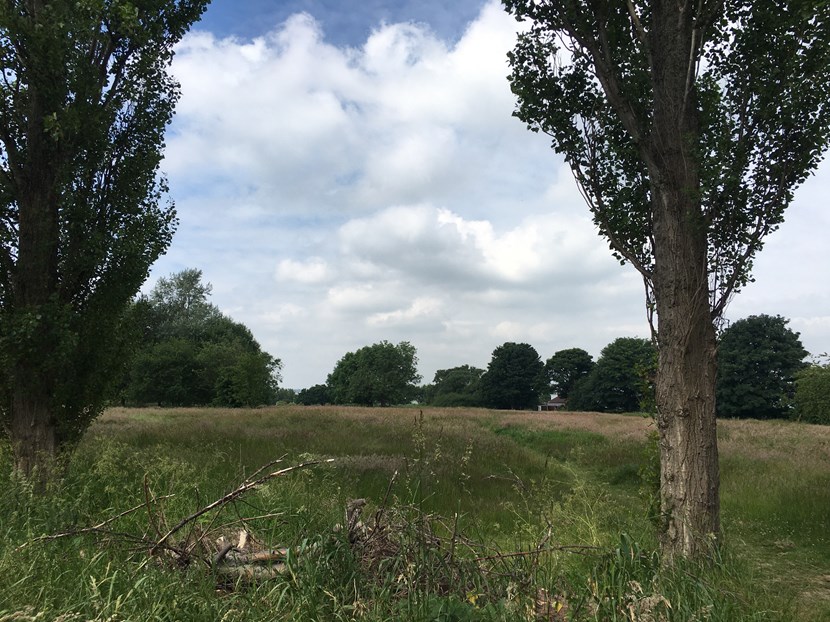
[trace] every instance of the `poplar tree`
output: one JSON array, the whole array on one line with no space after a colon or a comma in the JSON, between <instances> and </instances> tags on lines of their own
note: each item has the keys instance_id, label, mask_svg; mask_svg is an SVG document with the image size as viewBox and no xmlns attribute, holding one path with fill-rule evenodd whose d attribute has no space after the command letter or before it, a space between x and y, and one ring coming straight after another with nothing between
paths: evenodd
<instances>
[{"instance_id":1,"label":"poplar tree","mask_svg":"<svg viewBox=\"0 0 830 622\"><path fill-rule=\"evenodd\" d=\"M730 298L750 280L752 261L768 234L779 226L796 189L818 165L830 135L830 3L811 0L503 0L508 11L528 24L510 55L510 84L519 101L515 114L534 131L547 133L570 167L600 231L616 257L639 271L645 283L647 313L659 351L656 394L661 464L661 547L665 558L707 556L720 534L718 457L715 420L716 330Z\"/></svg>"},{"instance_id":2,"label":"poplar tree","mask_svg":"<svg viewBox=\"0 0 830 622\"><path fill-rule=\"evenodd\" d=\"M18 472L24 476L45 475L53 458L76 442L102 409L105 392L119 363L120 325L124 310L145 279L151 264L169 246L176 222L173 206L164 199L166 187L159 173L164 130L171 119L180 89L168 71L175 45L206 8L209 0L3 0L0 4L0 406L4 427L12 445Z\"/></svg>"}]
</instances>

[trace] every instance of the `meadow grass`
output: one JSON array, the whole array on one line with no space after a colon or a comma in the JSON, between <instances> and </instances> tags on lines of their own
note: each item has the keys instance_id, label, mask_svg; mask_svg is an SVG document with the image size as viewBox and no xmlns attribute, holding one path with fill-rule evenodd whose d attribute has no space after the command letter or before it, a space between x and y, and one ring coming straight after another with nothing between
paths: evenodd
<instances>
[{"instance_id":1,"label":"meadow grass","mask_svg":"<svg viewBox=\"0 0 830 622\"><path fill-rule=\"evenodd\" d=\"M65 478L41 497L11 476L9 448L0 450L0 620L606 620L830 620L830 428L785 422L720 421L724 546L715 565L661 568L643 497L641 475L649 459L646 435L652 428L649 418L581 413L517 413L471 409L387 409L285 406L265 409L111 409L95 423L67 466ZM176 566L148 554L148 544L166 527L227 493L262 465L282 456L284 466L327 457L336 460L273 479L239 501L197 521L176 537L238 528L242 519L265 544L290 547L287 573L276 579L217 592L217 577L203 563ZM368 569L334 524L341 522L347 501L365 497L367 523L383 505L390 525L394 521L397 552ZM38 537L96 525L131 507L171 494L109 524L106 532L38 541Z\"/></svg>"}]
</instances>

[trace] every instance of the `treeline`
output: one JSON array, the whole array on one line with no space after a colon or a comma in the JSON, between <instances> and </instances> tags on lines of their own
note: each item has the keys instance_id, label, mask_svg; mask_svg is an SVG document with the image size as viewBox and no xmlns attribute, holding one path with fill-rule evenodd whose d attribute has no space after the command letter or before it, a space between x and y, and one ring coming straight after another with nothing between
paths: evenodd
<instances>
[{"instance_id":1,"label":"treeline","mask_svg":"<svg viewBox=\"0 0 830 622\"><path fill-rule=\"evenodd\" d=\"M620 338L605 348L597 362L583 349L560 350L545 363L534 347L526 343L507 342L494 350L487 370L467 365L437 371L431 383L419 387L416 348L407 341L394 345L385 341L348 353L338 362L325 383L312 386L297 393L281 391L281 399L307 405L326 404L390 405L414 402L441 407L485 407L499 409L534 409L555 394L566 397L581 410L627 411L639 409L643 392L648 390L655 361L654 349L648 340L634 338Z\"/></svg>"},{"instance_id":2,"label":"treeline","mask_svg":"<svg viewBox=\"0 0 830 622\"><path fill-rule=\"evenodd\" d=\"M189 269L159 280L149 296L140 296L129 308L126 324L132 333L134 347L126 363L122 379L116 391L116 401L130 405L201 406L206 405L235 407L273 404L277 401L281 362L263 350L247 327L224 314L208 300L212 289L210 283L203 283L201 270Z\"/></svg>"},{"instance_id":3,"label":"treeline","mask_svg":"<svg viewBox=\"0 0 830 622\"><path fill-rule=\"evenodd\" d=\"M564 400L569 411L629 412L654 410L654 387L658 353L650 340L622 336L606 346L596 361L583 348L562 349L543 362L537 351L529 344L508 342L495 349L486 370L466 364L436 372L431 383L419 387L416 350L408 341L394 345L385 341L347 354L339 361L325 383L295 392L281 389L280 399L307 405L328 404L390 405L414 402L439 407L483 407L501 409L534 409L555 395ZM718 352L717 408L719 417L791 418L809 422L830 424L830 364L805 363L808 353L782 316L757 315L736 322L722 332Z\"/></svg>"},{"instance_id":4,"label":"treeline","mask_svg":"<svg viewBox=\"0 0 830 622\"><path fill-rule=\"evenodd\" d=\"M535 409L555 395L565 402L567 410L610 412L653 411L657 352L649 339L620 337L604 347L596 361L583 348L560 349L544 362L531 344L506 342L494 350L486 370L466 364L436 371L431 383L421 385L416 348L406 340L395 345L386 340L343 355L324 383L296 391L279 388L281 361L262 350L248 328L225 315L209 301L212 285L202 282L201 270L189 269L160 279L149 295L137 298L130 307L125 318L126 334L134 346L125 360L113 401L131 405L200 406L205 405L235 407L273 404L280 401L304 404L350 404L380 406L414 403L443 407L482 407L498 409ZM722 332L718 346L717 407L718 417L791 418L808 422L830 424L830 365L825 354L824 363L806 363L808 354L784 317L758 314L736 322Z\"/></svg>"}]
</instances>

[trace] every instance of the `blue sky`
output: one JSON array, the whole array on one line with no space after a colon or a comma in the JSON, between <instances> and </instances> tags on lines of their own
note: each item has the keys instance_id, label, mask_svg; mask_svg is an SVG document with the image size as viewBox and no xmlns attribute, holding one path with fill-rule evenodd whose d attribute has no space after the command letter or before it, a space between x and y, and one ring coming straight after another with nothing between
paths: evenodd
<instances>
[{"instance_id":1,"label":"blue sky","mask_svg":"<svg viewBox=\"0 0 830 622\"><path fill-rule=\"evenodd\" d=\"M214 0L198 26L222 37L233 36L245 39L263 35L275 25L283 22L292 15L305 12L313 16L326 33L326 40L334 45L361 46L373 30L383 23L411 22L426 25L441 39L453 41L460 37L468 24L476 18L482 5L481 0L403 0L399 1L379 0L364 0L349 2L338 0Z\"/></svg>"},{"instance_id":2,"label":"blue sky","mask_svg":"<svg viewBox=\"0 0 830 622\"><path fill-rule=\"evenodd\" d=\"M156 263L147 288L159 277L188 267L199 268L214 287L213 301L226 313L249 326L265 349L283 360L284 386L300 389L323 381L344 353L381 340L413 342L425 382L439 369L465 364L486 367L493 349L506 341L530 342L545 359L562 348L583 347L594 355L617 336L647 336L641 280L632 268L619 266L597 234L570 174L542 136L529 132L511 114L515 103L507 84L506 52L512 47L517 25L496 2L386 2L216 0L178 49L172 70L182 84L182 98L168 135L165 168L181 223L169 252ZM830 350L830 297L826 285L830 264L821 235L829 226L830 167L826 164L798 193L786 223L772 237L754 265L756 281L734 300L727 314L731 320L759 313L784 315L812 353Z\"/></svg>"}]
</instances>

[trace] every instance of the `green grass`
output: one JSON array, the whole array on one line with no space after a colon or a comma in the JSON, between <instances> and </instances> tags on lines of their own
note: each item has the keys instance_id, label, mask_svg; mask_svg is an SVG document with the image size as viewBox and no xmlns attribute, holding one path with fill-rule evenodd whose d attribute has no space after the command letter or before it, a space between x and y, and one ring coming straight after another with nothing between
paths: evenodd
<instances>
[{"instance_id":1,"label":"green grass","mask_svg":"<svg viewBox=\"0 0 830 622\"><path fill-rule=\"evenodd\" d=\"M644 420L633 417L495 412L471 409L408 409L306 408L289 406L258 410L184 409L111 410L96 423L77 450L63 480L42 497L11 477L9 448L0 451L0 622L19 620L529 620L537 597L566 604L559 614L570 620L802 620L813 622L830 619L830 430L782 422L721 422L720 430L724 540L721 560L709 567L660 568L653 528L646 515L639 474L647 458ZM217 579L205 564L173 565L147 553L164 528L230 491L262 465L281 456L285 466L312 459L335 458L333 463L300 470L272 480L216 513L207 514L175 536L194 543L201 533L235 535L242 519L267 546L290 546L288 574L235 590L217 590ZM386 499L385 520L392 525L397 554L378 557L373 567L333 529L350 498L367 498L364 518L369 523ZM111 532L36 541L41 536L92 526L153 498L172 495L106 525ZM563 550L571 545L596 548Z\"/></svg>"}]
</instances>

